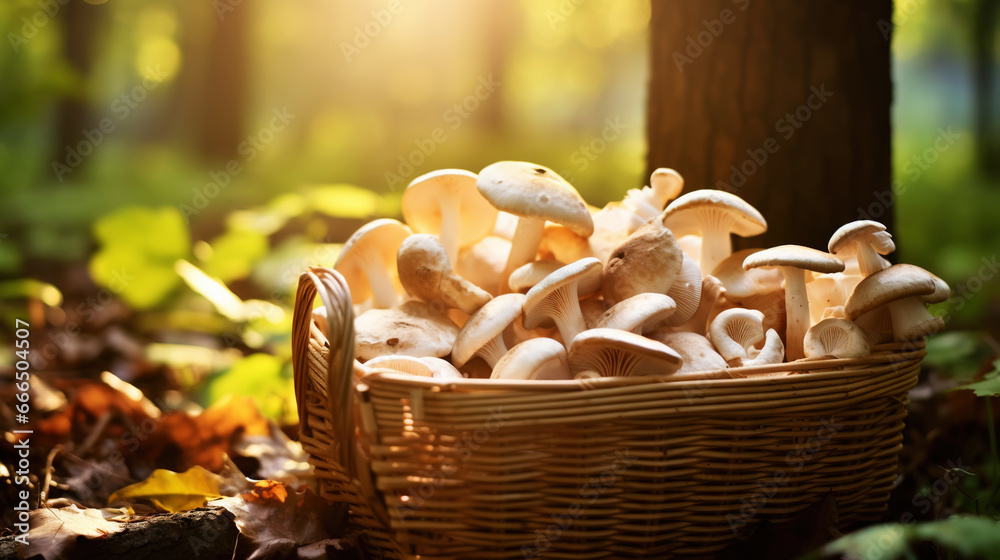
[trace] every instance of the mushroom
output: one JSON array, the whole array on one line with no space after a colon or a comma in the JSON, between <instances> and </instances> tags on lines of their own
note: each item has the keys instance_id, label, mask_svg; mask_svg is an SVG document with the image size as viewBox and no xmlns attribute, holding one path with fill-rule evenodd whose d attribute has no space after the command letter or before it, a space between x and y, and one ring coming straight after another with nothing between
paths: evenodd
<instances>
[{"instance_id":1,"label":"mushroom","mask_svg":"<svg viewBox=\"0 0 1000 560\"><path fill-rule=\"evenodd\" d=\"M703 271L710 272L724 259L732 253L731 232L743 237L759 235L765 232L767 228L766 221L758 211L741 198L728 192L708 189L703 189L682 195L667 206L664 215L664 224L678 235L683 235L698 232L702 239L700 257L697 262Z\"/></svg>"},{"instance_id":2,"label":"mushroom","mask_svg":"<svg viewBox=\"0 0 1000 560\"><path fill-rule=\"evenodd\" d=\"M474 284L453 273L450 261L442 245L434 236L427 234L414 234L403 241L397 252L397 268L400 280L404 288L412 295L421 300L429 302L440 301L449 308L456 308L469 315L491 300L492 296Z\"/></svg>"},{"instance_id":3,"label":"mushroom","mask_svg":"<svg viewBox=\"0 0 1000 560\"><path fill-rule=\"evenodd\" d=\"M860 358L870 354L870 346L862 329L850 321L839 318L829 318L821 321L812 326L807 332L804 339L804 350L806 357L811 358L826 356L832 356L838 358Z\"/></svg>"},{"instance_id":4,"label":"mushroom","mask_svg":"<svg viewBox=\"0 0 1000 560\"><path fill-rule=\"evenodd\" d=\"M811 324L815 325L822 319L826 309L844 305L853 290L863 277L859 275L847 275L842 273L816 275L812 280L806 283L806 287L810 310Z\"/></svg>"},{"instance_id":5,"label":"mushroom","mask_svg":"<svg viewBox=\"0 0 1000 560\"><path fill-rule=\"evenodd\" d=\"M765 339L765 332L762 326L763 315L760 311L738 308L723 311L712 322L709 329L709 338L719 353L726 361L728 365L734 367L744 365L744 360L752 357L749 352L757 344Z\"/></svg>"},{"instance_id":6,"label":"mushroom","mask_svg":"<svg viewBox=\"0 0 1000 560\"><path fill-rule=\"evenodd\" d=\"M744 304L749 300L768 294L782 291L783 276L780 270L758 268L747 270L743 269L743 263L746 258L762 250L758 248L739 250L719 263L710 273L721 281L726 291L726 296L729 301L738 304Z\"/></svg>"},{"instance_id":7,"label":"mushroom","mask_svg":"<svg viewBox=\"0 0 1000 560\"><path fill-rule=\"evenodd\" d=\"M828 246L829 251L845 261L850 257L855 256L861 276L866 276L889 267L890 263L879 255L884 255L896 250L890 235L883 224L870 220L859 220L843 225L830 238Z\"/></svg>"},{"instance_id":8,"label":"mushroom","mask_svg":"<svg viewBox=\"0 0 1000 560\"><path fill-rule=\"evenodd\" d=\"M560 261L549 259L544 259L530 262L518 268L512 272L508 279L508 286L511 292L516 292L525 293L536 284L553 272L566 265Z\"/></svg>"},{"instance_id":9,"label":"mushroom","mask_svg":"<svg viewBox=\"0 0 1000 560\"><path fill-rule=\"evenodd\" d=\"M669 375L680 369L683 363L681 356L674 350L660 342L626 331L604 328L595 328L582 333L575 338L569 349L569 360L571 371L578 376L583 372L592 371L603 377L661 375Z\"/></svg>"},{"instance_id":10,"label":"mushroom","mask_svg":"<svg viewBox=\"0 0 1000 560\"><path fill-rule=\"evenodd\" d=\"M653 330L656 326L675 312L676 306L674 300L665 294L653 293L643 293L621 301L610 308L594 322L592 328L612 328L641 334Z\"/></svg>"},{"instance_id":11,"label":"mushroom","mask_svg":"<svg viewBox=\"0 0 1000 560\"><path fill-rule=\"evenodd\" d=\"M700 292L701 296L698 307L690 319L679 327L680 329L704 335L706 333L712 312L720 303L724 301L725 289L720 281L713 276L708 275L703 278Z\"/></svg>"},{"instance_id":12,"label":"mushroom","mask_svg":"<svg viewBox=\"0 0 1000 560\"><path fill-rule=\"evenodd\" d=\"M634 232L611 254L604 271L603 294L605 300L610 306L637 294L650 292L666 294L677 278L683 263L683 255L670 230L665 227L660 219L651 219Z\"/></svg>"},{"instance_id":13,"label":"mushroom","mask_svg":"<svg viewBox=\"0 0 1000 560\"><path fill-rule=\"evenodd\" d=\"M507 281L511 272L522 265L535 259L546 219L563 225L582 237L588 237L593 233L594 225L591 215L585 203L575 189L564 179L549 168L526 162L502 161L488 166L481 171L477 179L477 187L482 195L496 208L519 217L505 269L498 281L500 293L507 292Z\"/></svg>"},{"instance_id":14,"label":"mushroom","mask_svg":"<svg viewBox=\"0 0 1000 560\"><path fill-rule=\"evenodd\" d=\"M888 307L892 322L893 337L897 341L912 341L938 332L944 329L943 318L931 315L925 307L925 303L938 303L947 299L951 291L941 280L919 267L907 264L897 264L869 275L857 285L845 306L845 312L848 319L853 320L884 305Z\"/></svg>"},{"instance_id":15,"label":"mushroom","mask_svg":"<svg viewBox=\"0 0 1000 560\"><path fill-rule=\"evenodd\" d=\"M523 306L523 326L527 329L535 329L550 320L555 323L567 348L579 333L587 329L580 309L579 297L599 289L601 280L601 264L597 258L586 258L567 265L555 271L533 287L527 292Z\"/></svg>"},{"instance_id":16,"label":"mushroom","mask_svg":"<svg viewBox=\"0 0 1000 560\"><path fill-rule=\"evenodd\" d=\"M630 189L623 200L622 205L630 210L643 221L653 218L661 214L667 203L677 197L683 189L684 181L682 177L677 171L667 168L657 168L650 176L650 185L641 189Z\"/></svg>"},{"instance_id":17,"label":"mushroom","mask_svg":"<svg viewBox=\"0 0 1000 560\"><path fill-rule=\"evenodd\" d=\"M491 233L494 227L498 212L476 189L476 174L461 169L444 169L425 174L413 180L404 191L401 201L401 209L406 222L414 232L437 235L451 262L457 261L460 248L471 246Z\"/></svg>"},{"instance_id":18,"label":"mushroom","mask_svg":"<svg viewBox=\"0 0 1000 560\"><path fill-rule=\"evenodd\" d=\"M396 271L395 263L396 253L404 239L412 233L409 227L394 219L377 219L358 229L345 243L338 257L334 267L345 279L350 287L353 303L357 304L364 303L374 296L375 306L383 309L395 306L399 301L402 290Z\"/></svg>"},{"instance_id":19,"label":"mushroom","mask_svg":"<svg viewBox=\"0 0 1000 560\"><path fill-rule=\"evenodd\" d=\"M726 360L716 351L712 344L706 337L699 334L688 332L657 332L649 337L662 343L675 350L682 357L683 365L675 374L719 370L729 367Z\"/></svg>"},{"instance_id":20,"label":"mushroom","mask_svg":"<svg viewBox=\"0 0 1000 560\"><path fill-rule=\"evenodd\" d=\"M580 301L580 306L581 312L588 329L593 327L597 320L603 315L606 310L603 299L594 298L585 298Z\"/></svg>"},{"instance_id":21,"label":"mushroom","mask_svg":"<svg viewBox=\"0 0 1000 560\"><path fill-rule=\"evenodd\" d=\"M769 328L765 334L765 341L763 346L759 351L755 348L748 351L748 359L743 360L743 366L748 367L780 363L784 361L784 354L785 348L780 336L776 330Z\"/></svg>"},{"instance_id":22,"label":"mushroom","mask_svg":"<svg viewBox=\"0 0 1000 560\"><path fill-rule=\"evenodd\" d=\"M459 329L445 314L440 312L427 303L413 300L404 303L398 307L389 309L372 309L355 318L355 357L363 362L379 356L398 354L420 357L443 357L450 353Z\"/></svg>"},{"instance_id":23,"label":"mushroom","mask_svg":"<svg viewBox=\"0 0 1000 560\"><path fill-rule=\"evenodd\" d=\"M472 358L477 356L483 358L492 369L501 357L505 355L508 350L503 338L503 331L521 315L525 296L519 293L498 295L470 316L458 334L451 353L452 363L457 367L461 367Z\"/></svg>"},{"instance_id":24,"label":"mushroom","mask_svg":"<svg viewBox=\"0 0 1000 560\"><path fill-rule=\"evenodd\" d=\"M676 303L677 308L674 314L665 321L664 326L681 326L688 322L698 310L702 299L702 290L705 283L696 261L686 253L682 253L682 263L681 268L674 282L666 292Z\"/></svg>"},{"instance_id":25,"label":"mushroom","mask_svg":"<svg viewBox=\"0 0 1000 560\"><path fill-rule=\"evenodd\" d=\"M515 346L498 361L492 372L490 379L528 380L567 380L572 379L569 366L567 353L563 345L557 341L547 338L536 338L522 342Z\"/></svg>"},{"instance_id":26,"label":"mushroom","mask_svg":"<svg viewBox=\"0 0 1000 560\"><path fill-rule=\"evenodd\" d=\"M748 256L744 261L743 266L745 270L763 267L778 267L784 276L785 284L786 338L786 356L790 362L804 357L802 344L804 335L810 324L808 300L804 272L808 270L824 273L840 272L844 270L844 263L832 255L810 248L794 245L782 245L757 252Z\"/></svg>"},{"instance_id":27,"label":"mushroom","mask_svg":"<svg viewBox=\"0 0 1000 560\"><path fill-rule=\"evenodd\" d=\"M509 241L503 238L491 235L471 246L460 250L459 257L454 266L454 271L460 276L470 281L494 297L498 294L498 287L496 280L503 271L511 245Z\"/></svg>"},{"instance_id":28,"label":"mushroom","mask_svg":"<svg viewBox=\"0 0 1000 560\"><path fill-rule=\"evenodd\" d=\"M364 367L368 369L381 368L419 376L445 379L454 378L463 378L462 374L451 364L441 358L427 357L420 358L404 355L386 355L373 358L365 363Z\"/></svg>"}]
</instances>

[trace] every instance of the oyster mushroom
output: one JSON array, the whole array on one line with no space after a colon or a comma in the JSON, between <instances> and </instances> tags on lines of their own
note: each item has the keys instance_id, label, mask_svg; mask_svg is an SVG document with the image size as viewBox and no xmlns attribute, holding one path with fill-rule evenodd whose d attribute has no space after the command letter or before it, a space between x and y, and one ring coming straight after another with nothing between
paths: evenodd
<instances>
[{"instance_id":1,"label":"oyster mushroom","mask_svg":"<svg viewBox=\"0 0 1000 560\"><path fill-rule=\"evenodd\" d=\"M377 219L358 229L345 243L339 255L334 267L346 280L351 289L352 301L356 304L361 304L374 297L375 306L383 309L395 306L399 301L403 290L396 272L395 260L397 251L404 239L413 233L408 227L397 220L389 219Z\"/></svg>"},{"instance_id":2,"label":"oyster mushroom","mask_svg":"<svg viewBox=\"0 0 1000 560\"><path fill-rule=\"evenodd\" d=\"M473 357L481 357L492 369L508 350L503 337L504 330L521 316L525 295L518 293L498 295L470 316L458 334L451 353L452 363L457 367L461 367Z\"/></svg>"},{"instance_id":3,"label":"oyster mushroom","mask_svg":"<svg viewBox=\"0 0 1000 560\"><path fill-rule=\"evenodd\" d=\"M449 308L456 308L469 315L491 300L492 296L471 282L453 273L450 261L442 245L434 236L427 234L414 234L403 241L397 252L397 268L400 280L406 291L420 300L429 302L440 301Z\"/></svg>"},{"instance_id":4,"label":"oyster mushroom","mask_svg":"<svg viewBox=\"0 0 1000 560\"><path fill-rule=\"evenodd\" d=\"M491 379L526 380L572 380L566 350L562 344L554 340L542 337L524 341L515 346L499 360L493 370Z\"/></svg>"},{"instance_id":5,"label":"oyster mushroom","mask_svg":"<svg viewBox=\"0 0 1000 560\"><path fill-rule=\"evenodd\" d=\"M837 358L860 358L870 354L870 346L862 329L848 320L837 318L827 318L814 325L807 331L804 341L804 349L806 357L811 358L825 356L833 356Z\"/></svg>"},{"instance_id":6,"label":"oyster mushroom","mask_svg":"<svg viewBox=\"0 0 1000 560\"><path fill-rule=\"evenodd\" d=\"M637 294L650 292L666 294L677 278L683 263L683 255L672 234L658 218L647 222L628 237L611 255L604 270L603 297L610 306Z\"/></svg>"},{"instance_id":7,"label":"oyster mushroom","mask_svg":"<svg viewBox=\"0 0 1000 560\"><path fill-rule=\"evenodd\" d=\"M401 201L401 208L404 219L414 232L432 234L439 238L451 262L458 261L460 248L469 247L489 235L494 227L498 212L476 189L477 174L459 169L444 169L425 174L413 180L404 191Z\"/></svg>"},{"instance_id":8,"label":"oyster mushroom","mask_svg":"<svg viewBox=\"0 0 1000 560\"><path fill-rule=\"evenodd\" d=\"M360 315L354 321L356 334L355 341L355 357L363 362L379 356L401 354L416 357L444 357L450 353L455 341L459 328L441 311L424 302L412 300L392 309L371 309Z\"/></svg>"},{"instance_id":9,"label":"oyster mushroom","mask_svg":"<svg viewBox=\"0 0 1000 560\"><path fill-rule=\"evenodd\" d=\"M601 264L597 258L585 258L558 269L529 290L525 296L523 307L523 326L527 329L534 329L550 321L555 323L567 348L579 333L587 329L580 308L579 297L599 289L601 280Z\"/></svg>"},{"instance_id":10,"label":"oyster mushroom","mask_svg":"<svg viewBox=\"0 0 1000 560\"><path fill-rule=\"evenodd\" d=\"M888 307L892 322L893 337L897 341L912 341L941 331L944 327L944 319L931 315L926 308L925 303L938 303L946 300L950 294L950 290L945 283L922 268L907 264L897 264L869 275L857 285L845 306L847 318L853 320L884 305Z\"/></svg>"},{"instance_id":11,"label":"oyster mushroom","mask_svg":"<svg viewBox=\"0 0 1000 560\"><path fill-rule=\"evenodd\" d=\"M569 349L569 360L571 371L578 377L585 372L594 372L603 377L628 376L669 375L681 368L683 361L678 353L666 345L634 333L615 329L597 328L583 332L574 339Z\"/></svg>"},{"instance_id":12,"label":"oyster mushroom","mask_svg":"<svg viewBox=\"0 0 1000 560\"><path fill-rule=\"evenodd\" d=\"M668 205L664 213L664 224L678 235L697 233L702 237L701 251L698 263L702 270L710 272L724 259L732 253L731 233L744 237L759 235L766 231L768 225L760 212L738 196L723 191L704 189L691 192L681 196Z\"/></svg>"}]
</instances>

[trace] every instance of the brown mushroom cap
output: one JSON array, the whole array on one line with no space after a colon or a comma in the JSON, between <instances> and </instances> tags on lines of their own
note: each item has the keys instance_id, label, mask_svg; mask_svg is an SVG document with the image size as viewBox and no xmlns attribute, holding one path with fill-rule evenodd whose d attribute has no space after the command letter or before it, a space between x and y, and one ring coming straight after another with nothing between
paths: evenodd
<instances>
[{"instance_id":1,"label":"brown mushroom cap","mask_svg":"<svg viewBox=\"0 0 1000 560\"><path fill-rule=\"evenodd\" d=\"M423 302L411 300L395 308L387 309L372 309L355 318L355 357L363 361L382 355L400 354L418 357L443 357L450 353L459 329L444 313Z\"/></svg>"},{"instance_id":2,"label":"brown mushroom cap","mask_svg":"<svg viewBox=\"0 0 1000 560\"><path fill-rule=\"evenodd\" d=\"M597 328L580 333L572 342L569 352L569 360L572 373L577 374L586 371L594 371L605 377L616 376L670 375L682 366L683 360L678 353L666 345L634 333L615 329Z\"/></svg>"},{"instance_id":3,"label":"brown mushroom cap","mask_svg":"<svg viewBox=\"0 0 1000 560\"><path fill-rule=\"evenodd\" d=\"M609 306L640 293L652 292L666 294L675 281L682 268L684 256L670 230L664 226L661 220L654 218L646 223L630 235L610 256L604 271L603 294Z\"/></svg>"},{"instance_id":4,"label":"brown mushroom cap","mask_svg":"<svg viewBox=\"0 0 1000 560\"><path fill-rule=\"evenodd\" d=\"M334 266L335 270L343 276L350 287L353 303L364 303L374 295L378 307L386 308L394 306L403 290L396 273L395 259L397 250L404 240L412 233L409 227L394 219L376 219L358 229L345 243Z\"/></svg>"},{"instance_id":5,"label":"brown mushroom cap","mask_svg":"<svg viewBox=\"0 0 1000 560\"><path fill-rule=\"evenodd\" d=\"M413 180L402 194L401 207L405 221L415 232L433 234L440 239L450 259L457 260L459 248L471 246L491 233L495 224L498 212L479 192L476 187L477 174L461 169L444 169L425 174Z\"/></svg>"},{"instance_id":6,"label":"brown mushroom cap","mask_svg":"<svg viewBox=\"0 0 1000 560\"><path fill-rule=\"evenodd\" d=\"M858 220L841 226L830 238L828 246L829 252L836 254L845 250L850 254L854 252L853 246L857 243L873 244L876 234L886 231L886 227L881 223L870 220ZM889 235L889 245L882 242L874 243L873 248L880 254L884 255L894 251L894 246Z\"/></svg>"},{"instance_id":7,"label":"brown mushroom cap","mask_svg":"<svg viewBox=\"0 0 1000 560\"><path fill-rule=\"evenodd\" d=\"M481 194L497 209L517 216L552 221L563 225L579 235L587 237L593 233L593 221L586 204L570 183L549 168L529 162L501 161L488 166L479 173L476 184Z\"/></svg>"},{"instance_id":8,"label":"brown mushroom cap","mask_svg":"<svg viewBox=\"0 0 1000 560\"><path fill-rule=\"evenodd\" d=\"M868 276L859 282L845 305L845 312L848 318L852 320L879 307L886 305L891 302L910 297L921 297L933 295L937 288L934 278L931 274L919 267L907 264L897 264Z\"/></svg>"}]
</instances>

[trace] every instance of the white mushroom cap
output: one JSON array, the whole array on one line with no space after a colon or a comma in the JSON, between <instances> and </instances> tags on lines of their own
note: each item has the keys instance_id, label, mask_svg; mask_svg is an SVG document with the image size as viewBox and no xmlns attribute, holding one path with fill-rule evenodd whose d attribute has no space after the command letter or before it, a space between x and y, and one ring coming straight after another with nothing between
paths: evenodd
<instances>
[{"instance_id":1,"label":"white mushroom cap","mask_svg":"<svg viewBox=\"0 0 1000 560\"><path fill-rule=\"evenodd\" d=\"M744 269L748 270L761 267L778 267L783 273L785 280L786 343L786 356L790 362L804 357L802 346L804 335L810 324L808 297L805 285L805 270L824 273L840 272L844 270L844 263L832 255L806 247L794 245L782 245L757 252L748 256L744 261Z\"/></svg>"},{"instance_id":2,"label":"white mushroom cap","mask_svg":"<svg viewBox=\"0 0 1000 560\"><path fill-rule=\"evenodd\" d=\"M379 356L395 354L402 354L417 357L443 357L450 353L459 329L444 313L423 302L410 300L395 308L369 310L357 317L354 322L356 334L355 341L355 358L366 361Z\"/></svg>"},{"instance_id":3,"label":"white mushroom cap","mask_svg":"<svg viewBox=\"0 0 1000 560\"><path fill-rule=\"evenodd\" d=\"M520 343L514 347L499 360L493 370L491 379L528 380L572 380L566 350L562 344L549 338L535 338Z\"/></svg>"},{"instance_id":4,"label":"white mushroom cap","mask_svg":"<svg viewBox=\"0 0 1000 560\"><path fill-rule=\"evenodd\" d=\"M679 235L684 235L695 232L700 233L702 242L699 264L703 271L710 272L732 252L731 233L744 237L753 236L764 233L767 228L766 220L755 208L738 196L723 191L704 189L682 195L667 206L664 215L664 224Z\"/></svg>"},{"instance_id":5,"label":"white mushroom cap","mask_svg":"<svg viewBox=\"0 0 1000 560\"><path fill-rule=\"evenodd\" d=\"M668 346L637 334L616 329L596 328L581 333L574 340L569 349L569 359L571 370L575 375L587 371L593 371L604 377L625 376L669 375L681 368L683 362L681 356Z\"/></svg>"},{"instance_id":6,"label":"white mushroom cap","mask_svg":"<svg viewBox=\"0 0 1000 560\"><path fill-rule=\"evenodd\" d=\"M459 257L454 266L454 271L460 276L470 281L494 297L498 294L498 286L495 280L502 274L511 246L509 240L497 236L491 235L471 246L460 250Z\"/></svg>"},{"instance_id":7,"label":"white mushroom cap","mask_svg":"<svg viewBox=\"0 0 1000 560\"><path fill-rule=\"evenodd\" d=\"M810 308L811 323L814 325L821 321L826 309L844 305L855 287L864 278L859 275L847 275L843 273L820 274L805 284Z\"/></svg>"},{"instance_id":8,"label":"white mushroom cap","mask_svg":"<svg viewBox=\"0 0 1000 560\"><path fill-rule=\"evenodd\" d=\"M597 258L586 258L567 265L554 272L537 284L526 294L523 306L523 326L528 329L533 329L550 320L555 323L566 346L570 344L575 336L587 328L580 309L579 297L600 288L601 264Z\"/></svg>"},{"instance_id":9,"label":"white mushroom cap","mask_svg":"<svg viewBox=\"0 0 1000 560\"><path fill-rule=\"evenodd\" d=\"M845 306L847 318L853 320L884 305L888 306L892 321L894 339L898 341L915 340L943 330L944 322L942 318L931 315L925 307L925 302L937 302L946 300L950 292L937 277L919 267L906 264L897 264L868 276L857 285Z\"/></svg>"},{"instance_id":10,"label":"white mushroom cap","mask_svg":"<svg viewBox=\"0 0 1000 560\"><path fill-rule=\"evenodd\" d=\"M374 358L362 365L369 370L378 368L391 370L418 376L447 379L452 378L463 378L462 374L448 362L439 358L427 357L420 358L404 355L387 355Z\"/></svg>"},{"instance_id":11,"label":"white mushroom cap","mask_svg":"<svg viewBox=\"0 0 1000 560\"><path fill-rule=\"evenodd\" d=\"M719 353L730 366L741 366L748 357L748 351L766 338L762 323L764 316L760 311L738 308L725 310L715 318L709 328L709 338Z\"/></svg>"},{"instance_id":12,"label":"white mushroom cap","mask_svg":"<svg viewBox=\"0 0 1000 560\"><path fill-rule=\"evenodd\" d=\"M753 248L737 251L722 261L711 271L711 275L719 279L725 287L727 300L740 305L745 299L767 294L782 290L783 276L780 270L757 268L747 270L743 269L743 262L749 256L762 250Z\"/></svg>"},{"instance_id":13,"label":"white mushroom cap","mask_svg":"<svg viewBox=\"0 0 1000 560\"><path fill-rule=\"evenodd\" d=\"M403 291L397 275L395 265L396 253L403 240L412 233L408 227L397 220L389 219L377 219L359 228L345 243L339 255L334 267L345 279L350 287L352 295L352 301L357 304L364 303L374 295L375 307L386 308L396 306Z\"/></svg>"},{"instance_id":14,"label":"white mushroom cap","mask_svg":"<svg viewBox=\"0 0 1000 560\"><path fill-rule=\"evenodd\" d=\"M500 358L508 352L503 337L503 331L521 315L525 296L519 292L497 296L470 316L458 334L451 355L452 363L457 367L461 367L475 356L480 356L493 368Z\"/></svg>"},{"instance_id":15,"label":"white mushroom cap","mask_svg":"<svg viewBox=\"0 0 1000 560\"><path fill-rule=\"evenodd\" d=\"M811 327L807 332L804 341L804 349L806 357L833 356L837 358L860 358L870 354L870 346L862 329L848 320L836 318L829 318L819 322Z\"/></svg>"},{"instance_id":16,"label":"white mushroom cap","mask_svg":"<svg viewBox=\"0 0 1000 560\"><path fill-rule=\"evenodd\" d=\"M513 237L511 251L502 277L498 279L501 292L506 292L507 280L511 272L520 266L535 259L546 220L562 224L580 236L587 237L593 233L593 220L585 202L571 185L554 171L543 166L526 162L503 161L489 165L480 172L477 181L477 187L482 195L496 208L519 217L517 228Z\"/></svg>"},{"instance_id":17,"label":"white mushroom cap","mask_svg":"<svg viewBox=\"0 0 1000 560\"><path fill-rule=\"evenodd\" d=\"M760 350L753 348L748 352L748 358L743 361L743 366L755 366L782 363L784 359L784 345L778 332L773 329L768 329L765 335L765 342L763 346Z\"/></svg>"},{"instance_id":18,"label":"white mushroom cap","mask_svg":"<svg viewBox=\"0 0 1000 560\"><path fill-rule=\"evenodd\" d=\"M664 294L652 293L643 293L621 301L610 308L594 322L593 328L612 328L641 334L652 330L676 311L676 304L673 299Z\"/></svg>"},{"instance_id":19,"label":"white mushroom cap","mask_svg":"<svg viewBox=\"0 0 1000 560\"><path fill-rule=\"evenodd\" d=\"M644 224L632 234L610 256L604 271L603 293L605 301L612 305L637 294L650 292L666 294L677 278L683 263L683 255L670 230L665 227L660 219L654 218Z\"/></svg>"},{"instance_id":20,"label":"white mushroom cap","mask_svg":"<svg viewBox=\"0 0 1000 560\"><path fill-rule=\"evenodd\" d=\"M729 367L725 359L717 353L710 341L704 336L690 332L658 332L650 337L659 341L676 351L682 358L684 364L675 374L719 370Z\"/></svg>"},{"instance_id":21,"label":"white mushroom cap","mask_svg":"<svg viewBox=\"0 0 1000 560\"><path fill-rule=\"evenodd\" d=\"M529 262L514 270L508 278L508 286L512 292L526 293L530 289L550 274L566 265L558 260L546 259Z\"/></svg>"},{"instance_id":22,"label":"white mushroom cap","mask_svg":"<svg viewBox=\"0 0 1000 560\"><path fill-rule=\"evenodd\" d=\"M444 169L425 174L413 180L402 194L401 207L405 221L415 232L433 234L439 238L452 262L458 259L460 248L471 246L491 233L494 227L498 212L476 189L476 174L461 169Z\"/></svg>"},{"instance_id":23,"label":"white mushroom cap","mask_svg":"<svg viewBox=\"0 0 1000 560\"><path fill-rule=\"evenodd\" d=\"M491 299L490 294L468 281L453 273L450 261L442 245L434 236L427 234L414 234L403 241L397 252L397 268L400 280L404 288L415 297L427 302L439 301L449 308L456 308L466 313L471 313L478 309Z\"/></svg>"},{"instance_id":24,"label":"white mushroom cap","mask_svg":"<svg viewBox=\"0 0 1000 560\"><path fill-rule=\"evenodd\" d=\"M870 220L858 220L844 225L837 230L830 239L828 246L829 251L842 259L856 255L861 275L866 276L889 267L890 263L879 256L890 253L896 249L890 235L883 224Z\"/></svg>"}]
</instances>

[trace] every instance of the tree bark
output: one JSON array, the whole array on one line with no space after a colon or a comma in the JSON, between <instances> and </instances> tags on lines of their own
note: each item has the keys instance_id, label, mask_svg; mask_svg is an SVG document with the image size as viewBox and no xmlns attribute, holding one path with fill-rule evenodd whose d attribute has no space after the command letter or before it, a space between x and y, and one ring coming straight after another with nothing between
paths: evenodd
<instances>
[{"instance_id":1,"label":"tree bark","mask_svg":"<svg viewBox=\"0 0 1000 560\"><path fill-rule=\"evenodd\" d=\"M657 167L673 167L685 177L686 189L707 188L727 190L747 200L768 218L768 233L758 237L734 240L736 248L792 243L825 249L830 236L842 223L865 218L881 221L891 230L893 197L890 187L890 43L891 1L883 0L653 0L650 29L652 54L647 127L649 146L648 173Z\"/></svg>"}]
</instances>

